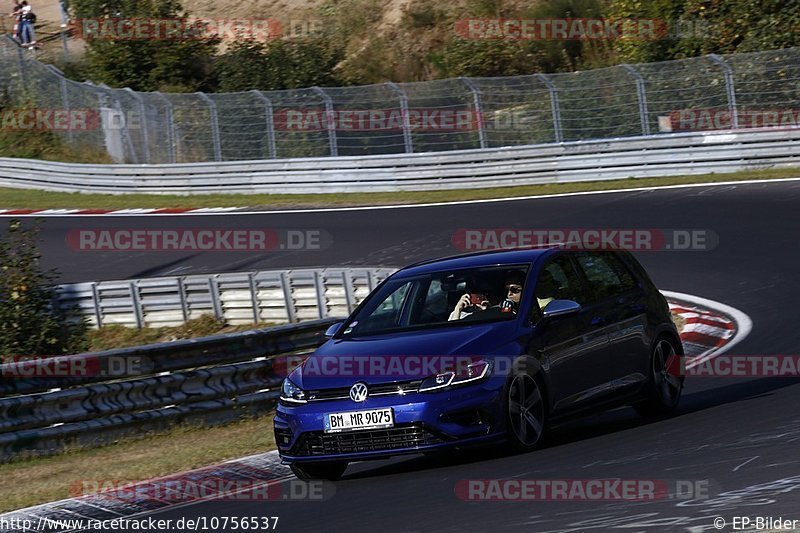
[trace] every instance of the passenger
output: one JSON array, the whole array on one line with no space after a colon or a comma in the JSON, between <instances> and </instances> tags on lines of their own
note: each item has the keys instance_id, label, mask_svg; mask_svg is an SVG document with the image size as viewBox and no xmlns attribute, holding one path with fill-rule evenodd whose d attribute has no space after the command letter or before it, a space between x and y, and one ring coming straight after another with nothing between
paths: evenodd
<instances>
[{"instance_id":1,"label":"passenger","mask_svg":"<svg viewBox=\"0 0 800 533\"><path fill-rule=\"evenodd\" d=\"M517 314L518 312L523 289L526 276L524 272L520 271L512 271L505 277L505 284L506 298L500 305L501 312L505 313L510 312Z\"/></svg>"}]
</instances>

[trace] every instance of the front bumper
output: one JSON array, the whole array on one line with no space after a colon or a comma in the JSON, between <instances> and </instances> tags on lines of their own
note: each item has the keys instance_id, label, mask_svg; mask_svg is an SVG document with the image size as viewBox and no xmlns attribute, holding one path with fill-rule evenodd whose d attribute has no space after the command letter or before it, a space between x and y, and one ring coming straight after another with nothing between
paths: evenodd
<instances>
[{"instance_id":1,"label":"front bumper","mask_svg":"<svg viewBox=\"0 0 800 533\"><path fill-rule=\"evenodd\" d=\"M279 452L285 463L298 462L379 459L402 454L426 452L454 446L462 446L502 438L505 430L503 423L502 382L495 379L478 384L454 388L447 391L389 396L374 396L359 404L348 399L311 402L299 405L279 405L274 421L275 434ZM342 412L391 406L394 413L394 428L360 430L325 434L323 420L326 413Z\"/></svg>"}]
</instances>

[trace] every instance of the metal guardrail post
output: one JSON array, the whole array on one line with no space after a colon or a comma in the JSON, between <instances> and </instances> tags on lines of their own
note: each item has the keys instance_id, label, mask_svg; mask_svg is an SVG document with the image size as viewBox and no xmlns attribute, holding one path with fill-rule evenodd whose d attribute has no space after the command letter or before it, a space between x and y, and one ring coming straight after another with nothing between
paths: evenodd
<instances>
[{"instance_id":1,"label":"metal guardrail post","mask_svg":"<svg viewBox=\"0 0 800 533\"><path fill-rule=\"evenodd\" d=\"M739 127L738 115L735 90L733 74L733 68L719 56L716 54L709 54L708 57L714 62L722 67L726 84L726 89L729 111L731 118L731 125L733 129L738 129Z\"/></svg>"},{"instance_id":2,"label":"metal guardrail post","mask_svg":"<svg viewBox=\"0 0 800 533\"><path fill-rule=\"evenodd\" d=\"M385 85L398 95L402 117L404 145L405 153L413 153L413 146L411 132L410 119L408 105L408 99L404 90L396 83L387 81Z\"/></svg>"},{"instance_id":3,"label":"metal guardrail post","mask_svg":"<svg viewBox=\"0 0 800 533\"><path fill-rule=\"evenodd\" d=\"M296 311L293 298L290 280L285 272L280 272L280 280L284 298L285 305L287 313L287 318L290 323L296 322Z\"/></svg>"},{"instance_id":4,"label":"metal guardrail post","mask_svg":"<svg viewBox=\"0 0 800 533\"><path fill-rule=\"evenodd\" d=\"M330 156L338 156L338 145L336 131L336 126L337 122L332 100L330 97L322 88L316 86L311 88L313 90L323 99L326 110L326 125L329 138Z\"/></svg>"},{"instance_id":5,"label":"metal guardrail post","mask_svg":"<svg viewBox=\"0 0 800 533\"><path fill-rule=\"evenodd\" d=\"M254 275L251 271L248 275L249 290L250 290L252 308L254 324L260 322L260 315L259 310L257 290L256 283L254 277Z\"/></svg>"},{"instance_id":6,"label":"metal guardrail post","mask_svg":"<svg viewBox=\"0 0 800 533\"><path fill-rule=\"evenodd\" d=\"M137 281L131 281L129 284L130 295L137 328L144 328L144 314L139 295Z\"/></svg>"},{"instance_id":7,"label":"metal guardrail post","mask_svg":"<svg viewBox=\"0 0 800 533\"><path fill-rule=\"evenodd\" d=\"M355 306L355 300L353 292L353 278L349 269L342 272L342 280L343 286L345 290L345 296L348 313L352 313Z\"/></svg>"},{"instance_id":8,"label":"metal guardrail post","mask_svg":"<svg viewBox=\"0 0 800 533\"><path fill-rule=\"evenodd\" d=\"M325 296L325 286L322 278L321 271L315 270L313 274L317 303L318 317L321 319L327 317L327 304Z\"/></svg>"},{"instance_id":9,"label":"metal guardrail post","mask_svg":"<svg viewBox=\"0 0 800 533\"><path fill-rule=\"evenodd\" d=\"M209 287L209 292L211 300L212 307L214 314L215 318L222 321L224 317L220 298L218 281L216 275L210 277L208 281Z\"/></svg>"},{"instance_id":10,"label":"metal guardrail post","mask_svg":"<svg viewBox=\"0 0 800 533\"><path fill-rule=\"evenodd\" d=\"M484 149L488 147L486 133L481 94L480 90L475 86L474 82L467 77L460 77L459 79L468 87L472 94L476 114L480 148Z\"/></svg>"},{"instance_id":11,"label":"metal guardrail post","mask_svg":"<svg viewBox=\"0 0 800 533\"><path fill-rule=\"evenodd\" d=\"M143 99L140 94L127 87L122 90L127 92L137 101L139 110L140 118L139 122L141 129L141 133L143 145L144 162L151 163L151 159L149 145L149 136L145 105ZM125 117L126 125L129 117Z\"/></svg>"},{"instance_id":12,"label":"metal guardrail post","mask_svg":"<svg viewBox=\"0 0 800 533\"><path fill-rule=\"evenodd\" d=\"M216 104L209 96L202 92L196 92L195 94L197 95L207 103L209 109L210 117L213 150L215 161L222 161L221 143L218 116Z\"/></svg>"},{"instance_id":13,"label":"metal guardrail post","mask_svg":"<svg viewBox=\"0 0 800 533\"><path fill-rule=\"evenodd\" d=\"M160 92L157 91L152 93L164 101L166 105L167 114L167 138L168 162L173 164L177 162L176 149L176 144L177 142L175 130L174 115L174 106L170 100Z\"/></svg>"},{"instance_id":14,"label":"metal guardrail post","mask_svg":"<svg viewBox=\"0 0 800 533\"><path fill-rule=\"evenodd\" d=\"M273 107L270 99L264 95L260 90L252 90L251 93L264 103L266 119L265 123L267 132L268 158L276 158L276 142L274 126L273 111Z\"/></svg>"},{"instance_id":15,"label":"metal guardrail post","mask_svg":"<svg viewBox=\"0 0 800 533\"><path fill-rule=\"evenodd\" d=\"M650 130L648 108L646 97L645 82L643 77L634 67L629 64L621 64L620 66L630 73L634 77L636 84L642 135L650 135Z\"/></svg>"},{"instance_id":16,"label":"metal guardrail post","mask_svg":"<svg viewBox=\"0 0 800 533\"><path fill-rule=\"evenodd\" d=\"M563 142L563 138L558 91L555 85L547 75L539 73L535 76L547 87L550 94L551 104L551 110L553 119L555 140L557 142Z\"/></svg>"},{"instance_id":17,"label":"metal guardrail post","mask_svg":"<svg viewBox=\"0 0 800 533\"><path fill-rule=\"evenodd\" d=\"M92 282L91 285L92 301L95 318L98 329L103 327L102 311L97 288L97 282Z\"/></svg>"},{"instance_id":18,"label":"metal guardrail post","mask_svg":"<svg viewBox=\"0 0 800 533\"><path fill-rule=\"evenodd\" d=\"M188 321L190 315L189 313L188 304L186 296L185 285L185 278L181 277L177 277L178 294L183 318L184 322Z\"/></svg>"}]
</instances>

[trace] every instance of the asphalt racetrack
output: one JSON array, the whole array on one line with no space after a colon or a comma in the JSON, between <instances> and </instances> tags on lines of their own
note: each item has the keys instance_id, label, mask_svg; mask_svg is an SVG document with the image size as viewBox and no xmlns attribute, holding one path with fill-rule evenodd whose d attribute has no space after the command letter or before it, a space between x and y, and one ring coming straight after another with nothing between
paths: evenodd
<instances>
[{"instance_id":1,"label":"asphalt racetrack","mask_svg":"<svg viewBox=\"0 0 800 533\"><path fill-rule=\"evenodd\" d=\"M456 454L441 458L412 456L350 466L344 478L320 501L224 501L199 503L156 513L159 518L214 516L279 516L279 531L483 531L507 529L526 531L715 531L714 519L725 519L724 531L731 531L734 517L800 519L800 389L797 378L688 378L678 415L668 420L645 423L629 407L567 424L552 431L544 449L525 455L506 455L494 448ZM692 187L428 207L239 215L120 217L49 217L42 222L46 266L59 268L64 282L308 266L401 266L417 260L458 253L450 239L459 228L652 228L707 231L718 239L713 249L700 251L655 251L635 253L660 288L697 295L726 303L748 314L754 323L751 334L729 352L736 354L797 354L800 257L800 182ZM323 250L261 253L241 252L88 252L71 249L64 237L70 230L109 228L221 228L305 229L326 231L331 240ZM641 502L603 501L465 501L457 496L455 486L464 479L550 479L583 480L608 478L689 482L701 497L665 498Z\"/></svg>"}]
</instances>

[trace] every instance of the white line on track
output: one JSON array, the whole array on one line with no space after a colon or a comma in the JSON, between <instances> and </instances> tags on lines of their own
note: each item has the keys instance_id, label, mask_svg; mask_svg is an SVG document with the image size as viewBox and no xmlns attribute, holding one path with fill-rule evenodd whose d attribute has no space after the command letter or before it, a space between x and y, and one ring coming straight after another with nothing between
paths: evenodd
<instances>
[{"instance_id":1,"label":"white line on track","mask_svg":"<svg viewBox=\"0 0 800 533\"><path fill-rule=\"evenodd\" d=\"M228 215L258 215L304 213L340 212L397 209L466 205L485 203L493 203L571 197L578 196L608 194L655 191L685 188L710 187L726 187L742 185L795 182L800 181L800 177L760 180L746 180L710 183L701 183L618 189L595 191L589 191L484 199L425 203L325 208L291 209L277 210L251 210L247 207L237 208L223 208L227 211L216 211L222 208L200 208L180 213L151 213L158 208L148 209L128 209L100 215L76 213L68 216L73 217L121 216L205 216ZM40 213L17 215L4 215L0 209L0 216L29 217L40 216Z\"/></svg>"}]
</instances>

